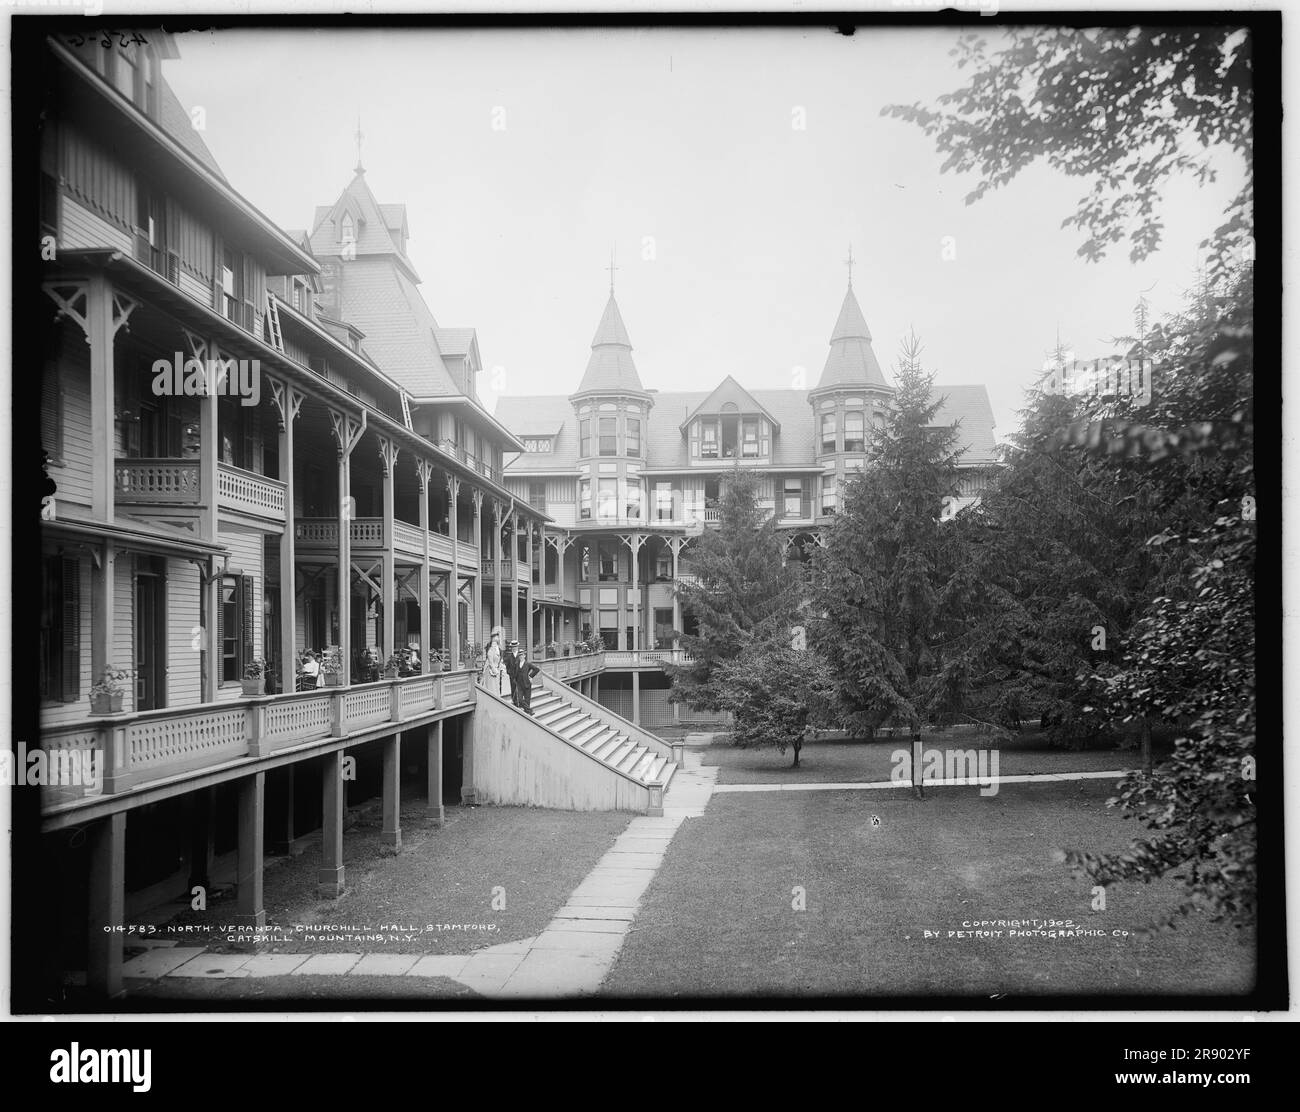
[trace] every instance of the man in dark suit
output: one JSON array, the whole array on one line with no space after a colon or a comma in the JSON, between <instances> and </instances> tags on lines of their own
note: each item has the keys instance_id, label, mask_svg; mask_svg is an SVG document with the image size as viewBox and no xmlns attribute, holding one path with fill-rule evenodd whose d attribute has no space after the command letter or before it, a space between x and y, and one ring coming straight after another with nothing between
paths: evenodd
<instances>
[{"instance_id":1,"label":"man in dark suit","mask_svg":"<svg viewBox=\"0 0 1300 1112\"><path fill-rule=\"evenodd\" d=\"M516 707L521 706L520 685L520 672L518 658L519 644L518 640L511 640L503 653L502 660L509 677L511 688L511 700Z\"/></svg>"},{"instance_id":2,"label":"man in dark suit","mask_svg":"<svg viewBox=\"0 0 1300 1112\"><path fill-rule=\"evenodd\" d=\"M515 690L518 694L518 700L517 705L528 714L532 715L531 704L532 679L541 672L539 667L526 659L521 652L517 657L517 671L518 679Z\"/></svg>"}]
</instances>

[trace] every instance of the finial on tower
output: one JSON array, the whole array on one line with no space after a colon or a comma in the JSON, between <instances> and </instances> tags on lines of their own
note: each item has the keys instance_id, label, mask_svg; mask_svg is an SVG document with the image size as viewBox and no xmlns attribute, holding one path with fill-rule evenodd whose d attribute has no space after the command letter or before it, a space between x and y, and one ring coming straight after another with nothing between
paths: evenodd
<instances>
[{"instance_id":1,"label":"finial on tower","mask_svg":"<svg viewBox=\"0 0 1300 1112\"><path fill-rule=\"evenodd\" d=\"M361 120L360 113L358 113L357 120L357 129L354 136L357 148L357 164L354 171L359 174L364 174L365 171L362 162L362 147L364 136L361 129Z\"/></svg>"},{"instance_id":2,"label":"finial on tower","mask_svg":"<svg viewBox=\"0 0 1300 1112\"><path fill-rule=\"evenodd\" d=\"M611 246L610 263L608 269L610 273L610 290L611 296L614 292L614 272L618 269L615 262L616 254L615 246Z\"/></svg>"},{"instance_id":3,"label":"finial on tower","mask_svg":"<svg viewBox=\"0 0 1300 1112\"><path fill-rule=\"evenodd\" d=\"M852 274L854 261L851 242L850 242L848 250L848 256L846 260L846 264L848 269L848 284L849 288L852 288Z\"/></svg>"}]
</instances>

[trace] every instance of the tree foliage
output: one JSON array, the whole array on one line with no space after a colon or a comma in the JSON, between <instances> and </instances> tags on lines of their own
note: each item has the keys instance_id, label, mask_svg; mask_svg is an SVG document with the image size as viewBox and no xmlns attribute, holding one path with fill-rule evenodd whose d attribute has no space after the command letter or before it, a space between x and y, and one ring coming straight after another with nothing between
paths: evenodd
<instances>
[{"instance_id":1,"label":"tree foliage","mask_svg":"<svg viewBox=\"0 0 1300 1112\"><path fill-rule=\"evenodd\" d=\"M719 666L738 657L747 646L774 640L787 640L801 601L802 579L797 562L784 563L784 539L778 534L774 516L758 504L758 476L736 468L720 491L718 528L705 530L689 549L688 575L676 588L683 609L694 617L699 632L681 637L683 647L694 657L693 664L670 667L674 690L673 698L699 710L723 710Z\"/></svg>"},{"instance_id":2,"label":"tree foliage","mask_svg":"<svg viewBox=\"0 0 1300 1112\"><path fill-rule=\"evenodd\" d=\"M803 741L812 727L831 724L835 716L834 685L826 657L811 649L794 649L790 644L773 641L750 641L739 655L719 665L717 674L721 706L733 714L732 743L742 748L774 745L781 754L793 748L793 767L798 767Z\"/></svg>"}]
</instances>

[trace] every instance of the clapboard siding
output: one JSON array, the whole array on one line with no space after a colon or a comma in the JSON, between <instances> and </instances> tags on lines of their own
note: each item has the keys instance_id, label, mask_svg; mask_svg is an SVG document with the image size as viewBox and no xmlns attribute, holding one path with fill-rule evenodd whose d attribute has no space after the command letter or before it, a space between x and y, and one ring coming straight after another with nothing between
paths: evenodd
<instances>
[{"instance_id":1,"label":"clapboard siding","mask_svg":"<svg viewBox=\"0 0 1300 1112\"><path fill-rule=\"evenodd\" d=\"M203 305L211 307L213 299L213 286L193 276L183 268L179 277L179 288L185 293Z\"/></svg>"},{"instance_id":2,"label":"clapboard siding","mask_svg":"<svg viewBox=\"0 0 1300 1112\"><path fill-rule=\"evenodd\" d=\"M91 450L91 403L89 349L84 342L80 328L68 322L61 331L61 353L56 366L63 414L62 433L62 466L50 467L50 474L58 488L56 496L56 516L61 503L88 508L92 501L92 481L94 466Z\"/></svg>"},{"instance_id":3,"label":"clapboard siding","mask_svg":"<svg viewBox=\"0 0 1300 1112\"><path fill-rule=\"evenodd\" d=\"M62 198L59 234L59 245L66 250L98 248L109 248L129 252L133 250L132 236L129 232L92 211L73 197L65 194Z\"/></svg>"},{"instance_id":4,"label":"clapboard siding","mask_svg":"<svg viewBox=\"0 0 1300 1112\"><path fill-rule=\"evenodd\" d=\"M167 564L167 586L166 595L168 640L167 649L167 706L172 707L188 706L200 703L202 691L202 640L200 626L200 584L198 568L188 561L169 560Z\"/></svg>"}]
</instances>

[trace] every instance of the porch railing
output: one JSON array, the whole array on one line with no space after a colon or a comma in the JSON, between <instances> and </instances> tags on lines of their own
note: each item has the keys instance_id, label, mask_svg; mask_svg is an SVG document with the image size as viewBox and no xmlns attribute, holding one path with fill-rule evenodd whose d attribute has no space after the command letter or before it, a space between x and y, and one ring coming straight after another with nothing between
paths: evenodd
<instances>
[{"instance_id":1,"label":"porch railing","mask_svg":"<svg viewBox=\"0 0 1300 1112\"><path fill-rule=\"evenodd\" d=\"M200 500L200 466L198 460L159 458L124 458L115 460L115 487L117 499L124 502L159 503L197 505Z\"/></svg>"},{"instance_id":2,"label":"porch railing","mask_svg":"<svg viewBox=\"0 0 1300 1112\"><path fill-rule=\"evenodd\" d=\"M533 661L545 674L561 681L595 674L604 669L607 652L601 652L580 654L575 656L547 657L537 654Z\"/></svg>"},{"instance_id":3,"label":"porch railing","mask_svg":"<svg viewBox=\"0 0 1300 1112\"><path fill-rule=\"evenodd\" d=\"M471 671L459 671L293 694L248 698L226 703L109 716L41 731L41 749L70 757L93 752L93 777L77 791L61 789L47 793L47 809L81 795L112 795L151 781L208 768L239 759L264 757L289 747L343 737L379 726L401 728L401 724L436 711L473 705L475 694Z\"/></svg>"},{"instance_id":4,"label":"porch railing","mask_svg":"<svg viewBox=\"0 0 1300 1112\"><path fill-rule=\"evenodd\" d=\"M218 497L220 506L282 521L285 510L285 486L282 482L222 463L218 467Z\"/></svg>"},{"instance_id":5,"label":"porch railing","mask_svg":"<svg viewBox=\"0 0 1300 1112\"><path fill-rule=\"evenodd\" d=\"M513 578L520 582L531 582L531 565L524 561L517 561L507 557L502 562L502 579L508 582ZM482 561L481 572L485 579L495 579L495 562L489 558Z\"/></svg>"},{"instance_id":6,"label":"porch railing","mask_svg":"<svg viewBox=\"0 0 1300 1112\"><path fill-rule=\"evenodd\" d=\"M677 649L621 651L607 650L604 655L606 667L621 667L668 663L675 664L685 664L693 662L695 658L685 650Z\"/></svg>"}]
</instances>

